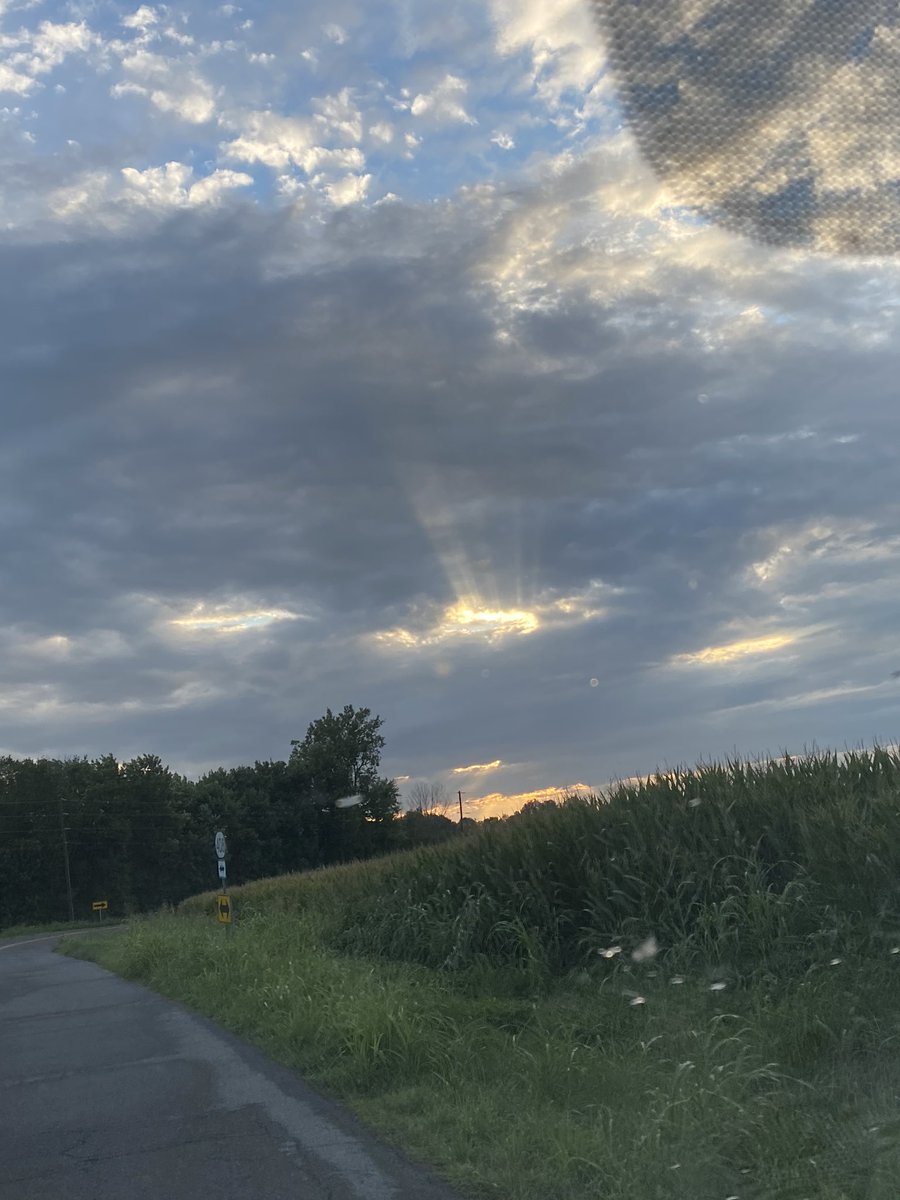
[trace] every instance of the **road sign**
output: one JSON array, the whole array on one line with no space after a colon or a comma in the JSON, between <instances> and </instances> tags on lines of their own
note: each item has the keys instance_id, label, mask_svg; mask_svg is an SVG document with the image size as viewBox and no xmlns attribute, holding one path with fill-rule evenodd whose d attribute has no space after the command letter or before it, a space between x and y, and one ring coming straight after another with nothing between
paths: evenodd
<instances>
[{"instance_id":1,"label":"road sign","mask_svg":"<svg viewBox=\"0 0 900 1200\"><path fill-rule=\"evenodd\" d=\"M215 834L215 848L216 854L219 859L224 859L226 855L226 841L224 833L220 831Z\"/></svg>"},{"instance_id":2,"label":"road sign","mask_svg":"<svg viewBox=\"0 0 900 1200\"><path fill-rule=\"evenodd\" d=\"M92 911L108 910L108 901L103 900L92 902Z\"/></svg>"},{"instance_id":3,"label":"road sign","mask_svg":"<svg viewBox=\"0 0 900 1200\"><path fill-rule=\"evenodd\" d=\"M232 922L231 901L229 896L225 895L220 895L217 899L217 919L219 923L230 925Z\"/></svg>"},{"instance_id":4,"label":"road sign","mask_svg":"<svg viewBox=\"0 0 900 1200\"><path fill-rule=\"evenodd\" d=\"M217 864L218 870L218 874L219 878L223 880L226 878L227 870L225 861L223 859L219 859Z\"/></svg>"}]
</instances>

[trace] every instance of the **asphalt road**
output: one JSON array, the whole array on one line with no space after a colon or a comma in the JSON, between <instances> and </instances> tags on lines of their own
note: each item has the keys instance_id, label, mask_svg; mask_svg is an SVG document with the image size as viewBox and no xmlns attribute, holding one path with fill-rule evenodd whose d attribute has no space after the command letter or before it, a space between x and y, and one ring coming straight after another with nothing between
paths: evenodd
<instances>
[{"instance_id":1,"label":"asphalt road","mask_svg":"<svg viewBox=\"0 0 900 1200\"><path fill-rule=\"evenodd\" d=\"M351 1113L316 1093L290 1072L210 1022L95 965L52 953L58 934L0 941L0 1200L254 1200L455 1200L453 1192L370 1134Z\"/></svg>"}]
</instances>

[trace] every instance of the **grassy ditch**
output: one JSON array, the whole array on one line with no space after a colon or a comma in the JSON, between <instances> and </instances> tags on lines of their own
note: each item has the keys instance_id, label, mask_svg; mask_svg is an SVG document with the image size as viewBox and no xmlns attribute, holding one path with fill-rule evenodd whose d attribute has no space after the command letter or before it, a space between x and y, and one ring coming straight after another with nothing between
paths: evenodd
<instances>
[{"instance_id":1,"label":"grassy ditch","mask_svg":"<svg viewBox=\"0 0 900 1200\"><path fill-rule=\"evenodd\" d=\"M840 760L830 755L756 768L733 764L677 774L591 802L575 801L480 831L464 842L352 866L258 882L238 891L240 919L232 937L213 924L209 898L193 898L179 912L133 923L125 933L66 945L212 1016L352 1105L368 1122L436 1166L469 1195L531 1200L895 1200L900 1162L900 1027L896 998L900 984L900 761L884 750Z\"/></svg>"}]
</instances>

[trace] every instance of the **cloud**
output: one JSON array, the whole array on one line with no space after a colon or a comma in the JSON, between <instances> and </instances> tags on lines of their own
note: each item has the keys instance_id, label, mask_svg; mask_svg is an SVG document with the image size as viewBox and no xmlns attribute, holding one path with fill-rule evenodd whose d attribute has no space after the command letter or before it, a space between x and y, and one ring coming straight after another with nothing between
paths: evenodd
<instances>
[{"instance_id":1,"label":"cloud","mask_svg":"<svg viewBox=\"0 0 900 1200\"><path fill-rule=\"evenodd\" d=\"M329 148L318 143L319 128L310 118L290 117L268 112L249 112L240 119L241 134L222 146L226 158L249 163L258 162L275 169L283 170L292 166L300 167L308 176L320 170L360 169L365 165L365 158L359 147Z\"/></svg>"},{"instance_id":2,"label":"cloud","mask_svg":"<svg viewBox=\"0 0 900 1200\"><path fill-rule=\"evenodd\" d=\"M466 81L449 73L429 92L420 92L411 100L410 111L414 117L426 117L437 123L446 123L459 122L472 125L477 121L466 112L463 101L468 89Z\"/></svg>"},{"instance_id":3,"label":"cloud","mask_svg":"<svg viewBox=\"0 0 900 1200\"><path fill-rule=\"evenodd\" d=\"M156 108L165 113L171 114L190 124L205 124L216 116L216 92L212 85L192 66L140 49L123 57L121 65L126 78L112 86L110 94L117 98L130 94L146 96Z\"/></svg>"},{"instance_id":4,"label":"cloud","mask_svg":"<svg viewBox=\"0 0 900 1200\"><path fill-rule=\"evenodd\" d=\"M454 775L465 774L482 774L491 773L499 769L504 765L499 758L488 763L474 764L468 766L456 767L451 770Z\"/></svg>"},{"instance_id":5,"label":"cloud","mask_svg":"<svg viewBox=\"0 0 900 1200\"><path fill-rule=\"evenodd\" d=\"M785 632L769 634L756 637L747 638L715 646L710 646L698 651L675 655L671 661L676 665L712 665L732 663L749 657L773 655L794 645L797 640L797 634Z\"/></svg>"},{"instance_id":6,"label":"cloud","mask_svg":"<svg viewBox=\"0 0 900 1200\"><path fill-rule=\"evenodd\" d=\"M436 613L432 607L413 612L414 624L375 632L371 637L377 645L387 648L421 649L463 642L495 644L509 638L522 638L550 628L565 626L571 622L593 621L605 618L608 609L597 606L598 599L610 596L615 591L593 579L584 589L570 595L542 594L529 608L491 607L484 597L472 592L462 592L456 601ZM456 562L451 555L441 555L439 538L434 538L448 580L458 573L460 586L464 586L465 576L473 574L470 564ZM423 516L423 527L428 529L428 518Z\"/></svg>"},{"instance_id":7,"label":"cloud","mask_svg":"<svg viewBox=\"0 0 900 1200\"><path fill-rule=\"evenodd\" d=\"M133 227L136 218L164 218L175 209L202 206L212 208L223 204L231 193L252 185L254 180L247 174L221 168L197 180L189 164L172 161L159 166L145 168L123 167L116 173L100 171L84 172L72 182L49 193L45 200L48 212L57 221L62 221L73 227L86 224L96 229L121 232Z\"/></svg>"},{"instance_id":8,"label":"cloud","mask_svg":"<svg viewBox=\"0 0 900 1200\"><path fill-rule=\"evenodd\" d=\"M97 39L85 22L55 23L44 19L35 30L22 29L16 34L0 38L0 52L7 50L6 54L0 61L0 92L9 91L22 95L28 94L38 85L40 77L51 72L62 64L70 55L87 53L96 43Z\"/></svg>"},{"instance_id":9,"label":"cloud","mask_svg":"<svg viewBox=\"0 0 900 1200\"><path fill-rule=\"evenodd\" d=\"M369 128L369 134L380 142L389 143L393 141L394 137L394 129L390 123L386 121L382 121L374 124Z\"/></svg>"},{"instance_id":10,"label":"cloud","mask_svg":"<svg viewBox=\"0 0 900 1200\"><path fill-rule=\"evenodd\" d=\"M494 24L496 50L502 57L527 53L529 60L527 82L543 103L553 111L557 111L568 93L588 94L605 66L606 54L589 6L579 0L492 0L490 9Z\"/></svg>"},{"instance_id":11,"label":"cloud","mask_svg":"<svg viewBox=\"0 0 900 1200\"><path fill-rule=\"evenodd\" d=\"M300 619L301 615L283 610L253 609L233 610L217 606L210 610L202 603L194 607L189 616L175 617L171 618L169 623L177 629L189 633L197 633L210 632L216 634L242 633L248 630L264 627L276 621Z\"/></svg>"},{"instance_id":12,"label":"cloud","mask_svg":"<svg viewBox=\"0 0 900 1200\"><path fill-rule=\"evenodd\" d=\"M362 124L360 111L353 102L352 90L348 87L333 95L314 99L312 103L315 110L315 120L324 130L326 137L337 136L350 143L358 143L362 136Z\"/></svg>"},{"instance_id":13,"label":"cloud","mask_svg":"<svg viewBox=\"0 0 900 1200\"><path fill-rule=\"evenodd\" d=\"M15 70L6 63L0 63L0 92L10 92L20 95L27 95L35 85L35 81L31 76Z\"/></svg>"},{"instance_id":14,"label":"cloud","mask_svg":"<svg viewBox=\"0 0 900 1200\"><path fill-rule=\"evenodd\" d=\"M121 25L127 28L144 31L158 23L159 17L157 10L147 5L141 5L136 11L121 18Z\"/></svg>"},{"instance_id":15,"label":"cloud","mask_svg":"<svg viewBox=\"0 0 900 1200\"><path fill-rule=\"evenodd\" d=\"M329 23L323 27L323 31L326 37L338 45L344 44L347 40L347 35L345 29L340 25L336 23Z\"/></svg>"},{"instance_id":16,"label":"cloud","mask_svg":"<svg viewBox=\"0 0 900 1200\"><path fill-rule=\"evenodd\" d=\"M161 167L152 167L141 171L130 167L123 168L121 173L134 199L152 208L167 208L203 204L210 205L218 203L224 194L234 189L246 187L253 183L252 177L244 173L220 169L201 179L193 180L193 169L184 163L170 162Z\"/></svg>"},{"instance_id":17,"label":"cloud","mask_svg":"<svg viewBox=\"0 0 900 1200\"><path fill-rule=\"evenodd\" d=\"M331 204L335 207L344 207L362 202L365 199L372 176L368 174L360 176L350 174L332 184L326 185L326 193Z\"/></svg>"}]
</instances>

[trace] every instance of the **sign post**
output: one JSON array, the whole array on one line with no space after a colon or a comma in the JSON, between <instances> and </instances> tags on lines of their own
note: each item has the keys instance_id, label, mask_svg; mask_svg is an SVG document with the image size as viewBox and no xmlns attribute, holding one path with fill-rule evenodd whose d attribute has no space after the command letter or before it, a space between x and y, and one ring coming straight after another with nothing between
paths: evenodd
<instances>
[{"instance_id":1,"label":"sign post","mask_svg":"<svg viewBox=\"0 0 900 1200\"><path fill-rule=\"evenodd\" d=\"M108 908L108 901L104 900L101 900L92 902L92 911L96 911L98 914L98 920L102 921L104 913Z\"/></svg>"},{"instance_id":2,"label":"sign post","mask_svg":"<svg viewBox=\"0 0 900 1200\"><path fill-rule=\"evenodd\" d=\"M219 923L224 924L229 931L233 928L233 919L231 901L227 891L227 868L225 859L227 850L227 845L224 832L219 831L215 834L214 845L217 861L217 872L221 890L221 894L217 898L217 919Z\"/></svg>"}]
</instances>

